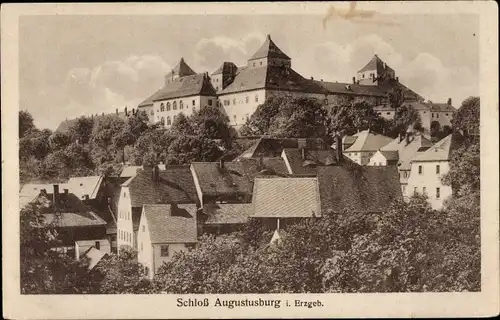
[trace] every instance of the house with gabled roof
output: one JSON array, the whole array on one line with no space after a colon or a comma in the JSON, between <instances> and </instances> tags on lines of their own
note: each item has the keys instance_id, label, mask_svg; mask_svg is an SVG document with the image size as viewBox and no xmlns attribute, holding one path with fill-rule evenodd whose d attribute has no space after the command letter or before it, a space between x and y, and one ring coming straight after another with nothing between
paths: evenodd
<instances>
[{"instance_id":1,"label":"house with gabled roof","mask_svg":"<svg viewBox=\"0 0 500 320\"><path fill-rule=\"evenodd\" d=\"M199 203L192 175L189 166L181 165L166 166L165 170L160 170L156 167L146 167L122 184L118 207L117 228L117 240L118 252L122 246L137 250L137 233L139 226L142 210L144 205L162 204L190 204L197 205Z\"/></svg>"},{"instance_id":2,"label":"house with gabled roof","mask_svg":"<svg viewBox=\"0 0 500 320\"><path fill-rule=\"evenodd\" d=\"M197 207L193 204L145 204L142 209L138 231L138 262L142 264L146 269L146 274L152 279L164 262L168 262L177 252L188 251L196 244L198 235L197 230Z\"/></svg>"},{"instance_id":3,"label":"house with gabled roof","mask_svg":"<svg viewBox=\"0 0 500 320\"><path fill-rule=\"evenodd\" d=\"M364 130L353 135L349 137L344 137L344 146L345 144L345 140L348 139L353 140L351 145L344 149L343 154L355 162L361 165L367 165L371 157L381 148L392 141L393 139L384 135L373 132L369 130Z\"/></svg>"},{"instance_id":4,"label":"house with gabled roof","mask_svg":"<svg viewBox=\"0 0 500 320\"><path fill-rule=\"evenodd\" d=\"M427 196L429 202L435 210L443 208L444 201L452 195L452 187L443 184L441 180L443 175L449 171L451 155L452 151L457 147L457 143L452 134L450 134L425 151L417 153L415 157L410 162L410 174L407 181L406 196L410 197L417 194L422 194Z\"/></svg>"},{"instance_id":5,"label":"house with gabled roof","mask_svg":"<svg viewBox=\"0 0 500 320\"><path fill-rule=\"evenodd\" d=\"M250 203L208 203L203 206L202 214L198 217L202 225L202 233L219 234L234 232L240 230L248 221L253 211L253 205Z\"/></svg>"},{"instance_id":6,"label":"house with gabled roof","mask_svg":"<svg viewBox=\"0 0 500 320\"><path fill-rule=\"evenodd\" d=\"M259 176L285 176L288 174L283 159L279 158L265 158L255 159L241 159L240 161L226 162L222 160L218 162L192 162L191 169L197 193L202 207L208 203L249 203L251 200L254 179Z\"/></svg>"},{"instance_id":7,"label":"house with gabled roof","mask_svg":"<svg viewBox=\"0 0 500 320\"><path fill-rule=\"evenodd\" d=\"M404 135L402 133L400 136L378 150L370 159L368 166L382 166L393 165L397 167L400 177L400 182L403 194L406 194L406 190L411 167L411 161L416 157L419 152L422 152L428 149L433 145L431 141L419 133L417 132L409 132Z\"/></svg>"}]
</instances>

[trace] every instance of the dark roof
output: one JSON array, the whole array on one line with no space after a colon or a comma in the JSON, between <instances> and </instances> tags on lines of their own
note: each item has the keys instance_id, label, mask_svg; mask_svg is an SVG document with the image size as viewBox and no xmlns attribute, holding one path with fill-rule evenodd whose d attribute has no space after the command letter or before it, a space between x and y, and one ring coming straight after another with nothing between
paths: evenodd
<instances>
[{"instance_id":1,"label":"dark roof","mask_svg":"<svg viewBox=\"0 0 500 320\"><path fill-rule=\"evenodd\" d=\"M431 110L431 111L436 112L452 112L452 113L457 111L454 107L446 103L431 103L433 102L429 103Z\"/></svg>"},{"instance_id":2,"label":"dark roof","mask_svg":"<svg viewBox=\"0 0 500 320\"><path fill-rule=\"evenodd\" d=\"M375 166L325 166L317 168L317 174L321 199L322 213L332 210L335 212L341 212L345 210L359 212L382 212L386 211L394 200L402 197L398 169L394 166L385 166L381 167Z\"/></svg>"},{"instance_id":3,"label":"dark roof","mask_svg":"<svg viewBox=\"0 0 500 320\"><path fill-rule=\"evenodd\" d=\"M211 96L215 96L216 92L206 74L195 74L178 78L166 84L161 90L154 94L154 96L150 101L155 101L169 99L198 95Z\"/></svg>"},{"instance_id":4,"label":"dark roof","mask_svg":"<svg viewBox=\"0 0 500 320\"><path fill-rule=\"evenodd\" d=\"M387 93L379 87L374 85L366 85L346 83L332 82L320 81L314 80L310 80L323 88L329 93L336 94L361 95L366 96L370 96L385 97Z\"/></svg>"},{"instance_id":5,"label":"dark roof","mask_svg":"<svg viewBox=\"0 0 500 320\"><path fill-rule=\"evenodd\" d=\"M386 64L375 54L369 62L361 69L357 72L362 72L371 70L375 70L378 72L376 73L381 73L388 69L393 71L395 71Z\"/></svg>"},{"instance_id":6,"label":"dark roof","mask_svg":"<svg viewBox=\"0 0 500 320\"><path fill-rule=\"evenodd\" d=\"M164 87L162 87L162 88L158 90L151 95L139 104L138 107L143 107L153 105L153 101L157 99L163 91Z\"/></svg>"},{"instance_id":7,"label":"dark roof","mask_svg":"<svg viewBox=\"0 0 500 320\"><path fill-rule=\"evenodd\" d=\"M325 144L323 140L319 138L296 139L290 138L286 139L270 138L260 138L253 146L243 152L237 159L246 158L273 157L280 157L283 149L288 148L299 148L299 140L304 140L300 143L305 145L308 149L325 149Z\"/></svg>"},{"instance_id":8,"label":"dark roof","mask_svg":"<svg viewBox=\"0 0 500 320\"><path fill-rule=\"evenodd\" d=\"M203 212L207 217L204 223L207 224L242 224L247 222L248 218L252 215L253 205L250 203L239 203L235 204L229 203L222 204L205 204L203 208Z\"/></svg>"},{"instance_id":9,"label":"dark roof","mask_svg":"<svg viewBox=\"0 0 500 320\"><path fill-rule=\"evenodd\" d=\"M273 179L259 178L255 179L254 189L252 202L254 206L253 217L271 217L294 218L321 217L321 209L318 182L316 178L306 177L294 178L277 178Z\"/></svg>"},{"instance_id":10,"label":"dark roof","mask_svg":"<svg viewBox=\"0 0 500 320\"><path fill-rule=\"evenodd\" d=\"M76 196L71 193L59 193L56 199L56 204L54 209L53 194L49 193L44 194L40 193L33 201L34 205L39 208L40 212L44 214L44 219L47 224L54 223L59 227L74 227L97 226L105 226L106 222L95 213Z\"/></svg>"},{"instance_id":11,"label":"dark roof","mask_svg":"<svg viewBox=\"0 0 500 320\"><path fill-rule=\"evenodd\" d=\"M286 148L283 151L289 164L293 174L316 174L316 166L321 165L333 165L337 163L336 151L332 149L322 150L300 149L296 148L292 149ZM307 165L306 161L311 161L310 165ZM303 159L302 152L304 152L304 157Z\"/></svg>"},{"instance_id":12,"label":"dark roof","mask_svg":"<svg viewBox=\"0 0 500 320\"><path fill-rule=\"evenodd\" d=\"M277 158L267 159L263 157L262 163L260 159L243 159L239 161L231 162L225 162L222 169L219 162L193 162L192 167L195 173L201 190L204 195L213 196L246 196L251 194L253 189L253 181L255 177L266 174L273 175L287 175L287 170L285 165L283 159Z\"/></svg>"},{"instance_id":13,"label":"dark roof","mask_svg":"<svg viewBox=\"0 0 500 320\"><path fill-rule=\"evenodd\" d=\"M386 152L397 152L398 158L398 170L410 170L411 166L411 160L417 156L417 152L426 150L432 146L432 142L426 138L419 134L417 135L411 135L408 137L409 143L406 142L406 136L400 141L399 137L395 139L388 144L384 146L380 149L381 153L385 155Z\"/></svg>"},{"instance_id":14,"label":"dark roof","mask_svg":"<svg viewBox=\"0 0 500 320\"><path fill-rule=\"evenodd\" d=\"M239 69L232 83L219 93L222 94L260 89L312 93L318 93L322 94L326 93L325 89L313 81L306 79L289 67L274 66L268 65L267 66L257 67L247 67Z\"/></svg>"},{"instance_id":15,"label":"dark roof","mask_svg":"<svg viewBox=\"0 0 500 320\"><path fill-rule=\"evenodd\" d=\"M144 205L143 210L145 218L147 222L151 243L155 244L162 243L192 243L197 241L196 205L179 205L176 207L169 204L163 204L159 205Z\"/></svg>"},{"instance_id":16,"label":"dark roof","mask_svg":"<svg viewBox=\"0 0 500 320\"><path fill-rule=\"evenodd\" d=\"M221 74L221 73L226 74L232 74L237 72L238 68L234 63L230 62L223 62L221 66L214 72L213 71L212 75Z\"/></svg>"},{"instance_id":17,"label":"dark roof","mask_svg":"<svg viewBox=\"0 0 500 320\"><path fill-rule=\"evenodd\" d=\"M178 75L179 77L183 77L193 75L197 74L196 73L196 72L192 70L190 66L185 62L183 58L181 58L179 62L172 70L167 76L170 75Z\"/></svg>"},{"instance_id":18,"label":"dark roof","mask_svg":"<svg viewBox=\"0 0 500 320\"><path fill-rule=\"evenodd\" d=\"M399 155L397 150L395 151L385 151L379 150L382 155L384 156L387 161L397 161L399 159Z\"/></svg>"},{"instance_id":19,"label":"dark roof","mask_svg":"<svg viewBox=\"0 0 500 320\"><path fill-rule=\"evenodd\" d=\"M292 60L284 53L283 53L271 39L270 35L267 35L267 37L265 41L262 45L249 60L251 60L263 58L267 57L268 58L279 58L283 59Z\"/></svg>"},{"instance_id":20,"label":"dark roof","mask_svg":"<svg viewBox=\"0 0 500 320\"><path fill-rule=\"evenodd\" d=\"M197 195L192 175L189 166L166 166L165 170L158 170L159 178L157 182L153 182L153 172L148 170L139 170L135 177L130 178L123 186L128 186L131 200L132 207L141 207L145 204L153 204L182 203L193 204L197 203Z\"/></svg>"}]
</instances>

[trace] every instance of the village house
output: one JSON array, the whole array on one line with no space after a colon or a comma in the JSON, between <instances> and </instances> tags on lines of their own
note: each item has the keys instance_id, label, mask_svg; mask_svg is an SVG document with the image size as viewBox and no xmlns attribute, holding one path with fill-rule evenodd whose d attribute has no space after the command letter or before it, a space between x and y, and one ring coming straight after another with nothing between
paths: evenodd
<instances>
[{"instance_id":1,"label":"village house","mask_svg":"<svg viewBox=\"0 0 500 320\"><path fill-rule=\"evenodd\" d=\"M241 159L240 161L226 162L222 160L218 162L192 162L191 169L197 194L202 207L208 203L250 203L252 195L254 178L260 175L287 175L287 171L283 159L279 158L265 158L255 159Z\"/></svg>"},{"instance_id":2,"label":"village house","mask_svg":"<svg viewBox=\"0 0 500 320\"><path fill-rule=\"evenodd\" d=\"M66 188L63 192L59 192L60 185L54 184L52 189L52 193L48 193L46 189L42 189L37 197L30 203L37 207L43 215L45 224L49 226L53 227L57 230L59 243L55 249L61 252L69 255L75 257L77 253L75 247L84 243L92 243L96 246L111 248L106 233L106 222L101 218L88 206L75 195Z\"/></svg>"},{"instance_id":3,"label":"village house","mask_svg":"<svg viewBox=\"0 0 500 320\"><path fill-rule=\"evenodd\" d=\"M300 149L305 148L313 150L323 150L328 148L323 139L319 138L273 138L264 136L258 139L254 144L234 160L237 161L241 159L256 158L268 158L281 157L282 151L286 148L298 148Z\"/></svg>"},{"instance_id":4,"label":"village house","mask_svg":"<svg viewBox=\"0 0 500 320\"><path fill-rule=\"evenodd\" d=\"M343 146L344 144L344 149L343 154L350 159L355 162L363 166L368 164L371 158L379 149L392 141L392 138L376 133L372 132L369 130L364 130L353 135L344 137Z\"/></svg>"},{"instance_id":5,"label":"village house","mask_svg":"<svg viewBox=\"0 0 500 320\"><path fill-rule=\"evenodd\" d=\"M399 172L402 191L403 195L406 195L406 190L411 167L411 160L413 160L419 152L422 152L428 149L432 146L432 142L416 131L403 134L378 150L370 159L368 166L385 166L392 165L396 166Z\"/></svg>"},{"instance_id":6,"label":"village house","mask_svg":"<svg viewBox=\"0 0 500 320\"><path fill-rule=\"evenodd\" d=\"M399 184L399 175L396 166L376 167L361 166L351 163L350 165L338 166L322 166L317 168L317 177L321 202L322 214L333 213L353 212L378 213L386 211L395 200L402 199L402 193Z\"/></svg>"},{"instance_id":7,"label":"village house","mask_svg":"<svg viewBox=\"0 0 500 320\"><path fill-rule=\"evenodd\" d=\"M137 234L140 220L144 205L163 204L191 204L195 205L199 203L197 196L196 190L189 166L180 166L168 166L163 170L159 170L158 167L146 167L135 175L122 184L118 207L117 240L118 251L124 246L132 249L137 250Z\"/></svg>"},{"instance_id":8,"label":"village house","mask_svg":"<svg viewBox=\"0 0 500 320\"><path fill-rule=\"evenodd\" d=\"M203 206L202 213L199 220L200 222L200 233L219 234L223 234L241 230L248 221L249 217L252 215L253 205L250 203L208 203Z\"/></svg>"},{"instance_id":9,"label":"village house","mask_svg":"<svg viewBox=\"0 0 500 320\"><path fill-rule=\"evenodd\" d=\"M449 171L450 159L451 153L455 147L455 141L450 134L425 151L417 153L414 159L411 160L411 167L405 195L408 197L418 194L426 195L430 203L434 209L442 209L445 199L452 195L452 190L451 186L443 185L441 180L443 175Z\"/></svg>"},{"instance_id":10,"label":"village house","mask_svg":"<svg viewBox=\"0 0 500 320\"><path fill-rule=\"evenodd\" d=\"M319 188L317 178L313 177L289 177L287 178L256 178L254 184L253 199L252 197L253 211L252 218L256 218L261 219L268 228L279 229L284 227L288 224L304 218L318 218L322 216Z\"/></svg>"},{"instance_id":11,"label":"village house","mask_svg":"<svg viewBox=\"0 0 500 320\"><path fill-rule=\"evenodd\" d=\"M168 262L173 257L176 252L187 251L193 248L197 241L197 208L195 204L145 204L143 207L138 230L138 262L142 264L146 269L147 276L152 279L164 262Z\"/></svg>"},{"instance_id":12,"label":"village house","mask_svg":"<svg viewBox=\"0 0 500 320\"><path fill-rule=\"evenodd\" d=\"M295 175L315 175L317 166L321 166L338 165L338 157L335 150L331 149L323 150L313 150L304 148L300 149L293 149L285 148L282 153L282 158L284 159L288 172L289 173Z\"/></svg>"},{"instance_id":13,"label":"village house","mask_svg":"<svg viewBox=\"0 0 500 320\"><path fill-rule=\"evenodd\" d=\"M452 121L454 115L457 110L451 105L451 99L449 99L447 103L437 103L418 101L406 101L401 105L410 107L417 111L420 117L424 136L429 137L431 136L431 128L435 127L438 129L443 129L447 126L450 130L452 126L451 120Z\"/></svg>"}]
</instances>

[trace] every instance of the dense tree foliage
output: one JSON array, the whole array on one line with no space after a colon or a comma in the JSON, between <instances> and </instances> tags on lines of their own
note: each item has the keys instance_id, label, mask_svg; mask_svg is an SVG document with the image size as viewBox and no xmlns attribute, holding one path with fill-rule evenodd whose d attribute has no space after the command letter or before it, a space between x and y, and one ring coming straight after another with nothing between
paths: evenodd
<instances>
[{"instance_id":1,"label":"dense tree foliage","mask_svg":"<svg viewBox=\"0 0 500 320\"><path fill-rule=\"evenodd\" d=\"M452 125L454 131L461 134L465 136L477 135L479 134L480 120L480 97L469 97L463 101L462 105L455 114L452 120Z\"/></svg>"}]
</instances>

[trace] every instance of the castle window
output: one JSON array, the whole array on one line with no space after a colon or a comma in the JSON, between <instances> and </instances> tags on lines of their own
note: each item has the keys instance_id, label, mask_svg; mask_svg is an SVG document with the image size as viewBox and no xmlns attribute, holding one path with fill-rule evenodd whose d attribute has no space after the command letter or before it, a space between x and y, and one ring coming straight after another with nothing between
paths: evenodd
<instances>
[{"instance_id":1,"label":"castle window","mask_svg":"<svg viewBox=\"0 0 500 320\"><path fill-rule=\"evenodd\" d=\"M165 108L163 103L161 103L160 108L161 112L165 111Z\"/></svg>"},{"instance_id":2,"label":"castle window","mask_svg":"<svg viewBox=\"0 0 500 320\"><path fill-rule=\"evenodd\" d=\"M212 99L208 99L208 105L211 106L212 106Z\"/></svg>"},{"instance_id":3,"label":"castle window","mask_svg":"<svg viewBox=\"0 0 500 320\"><path fill-rule=\"evenodd\" d=\"M167 118L167 125L171 125L171 118L169 115Z\"/></svg>"},{"instance_id":4,"label":"castle window","mask_svg":"<svg viewBox=\"0 0 500 320\"><path fill-rule=\"evenodd\" d=\"M224 100L223 102L225 106L231 105L230 104L230 100Z\"/></svg>"},{"instance_id":5,"label":"castle window","mask_svg":"<svg viewBox=\"0 0 500 320\"><path fill-rule=\"evenodd\" d=\"M183 101L180 101L179 104L179 109L183 109Z\"/></svg>"},{"instance_id":6,"label":"castle window","mask_svg":"<svg viewBox=\"0 0 500 320\"><path fill-rule=\"evenodd\" d=\"M165 118L163 116L161 119L161 123L163 126L165 122Z\"/></svg>"},{"instance_id":7,"label":"castle window","mask_svg":"<svg viewBox=\"0 0 500 320\"><path fill-rule=\"evenodd\" d=\"M420 164L418 167L418 174L421 175L423 174L423 168Z\"/></svg>"},{"instance_id":8,"label":"castle window","mask_svg":"<svg viewBox=\"0 0 500 320\"><path fill-rule=\"evenodd\" d=\"M247 96L245 100L246 100L246 103L249 103L249 97Z\"/></svg>"},{"instance_id":9,"label":"castle window","mask_svg":"<svg viewBox=\"0 0 500 320\"><path fill-rule=\"evenodd\" d=\"M170 111L171 110L171 106L170 102L167 102L166 111Z\"/></svg>"},{"instance_id":10,"label":"castle window","mask_svg":"<svg viewBox=\"0 0 500 320\"><path fill-rule=\"evenodd\" d=\"M392 113L388 112L385 114L389 115Z\"/></svg>"},{"instance_id":11,"label":"castle window","mask_svg":"<svg viewBox=\"0 0 500 320\"><path fill-rule=\"evenodd\" d=\"M192 104L194 107L196 102L194 101L196 100L192 100Z\"/></svg>"},{"instance_id":12,"label":"castle window","mask_svg":"<svg viewBox=\"0 0 500 320\"><path fill-rule=\"evenodd\" d=\"M261 67L262 65L262 60L260 63Z\"/></svg>"},{"instance_id":13,"label":"castle window","mask_svg":"<svg viewBox=\"0 0 500 320\"><path fill-rule=\"evenodd\" d=\"M448 116L450 114L447 113L444 115Z\"/></svg>"},{"instance_id":14,"label":"castle window","mask_svg":"<svg viewBox=\"0 0 500 320\"><path fill-rule=\"evenodd\" d=\"M177 110L177 102L175 101L174 100L172 108L173 110Z\"/></svg>"},{"instance_id":15,"label":"castle window","mask_svg":"<svg viewBox=\"0 0 500 320\"><path fill-rule=\"evenodd\" d=\"M255 67L255 61L253 64L253 67Z\"/></svg>"},{"instance_id":16,"label":"castle window","mask_svg":"<svg viewBox=\"0 0 500 320\"><path fill-rule=\"evenodd\" d=\"M436 117L439 118L439 113L438 114L437 112Z\"/></svg>"},{"instance_id":17,"label":"castle window","mask_svg":"<svg viewBox=\"0 0 500 320\"><path fill-rule=\"evenodd\" d=\"M365 74L364 75L363 73L362 78L365 78Z\"/></svg>"},{"instance_id":18,"label":"castle window","mask_svg":"<svg viewBox=\"0 0 500 320\"><path fill-rule=\"evenodd\" d=\"M440 174L440 165L436 165L436 174Z\"/></svg>"},{"instance_id":19,"label":"castle window","mask_svg":"<svg viewBox=\"0 0 500 320\"><path fill-rule=\"evenodd\" d=\"M436 199L440 199L440 189L438 186L436 189Z\"/></svg>"},{"instance_id":20,"label":"castle window","mask_svg":"<svg viewBox=\"0 0 500 320\"><path fill-rule=\"evenodd\" d=\"M258 102L258 95L255 95L255 102Z\"/></svg>"}]
</instances>

